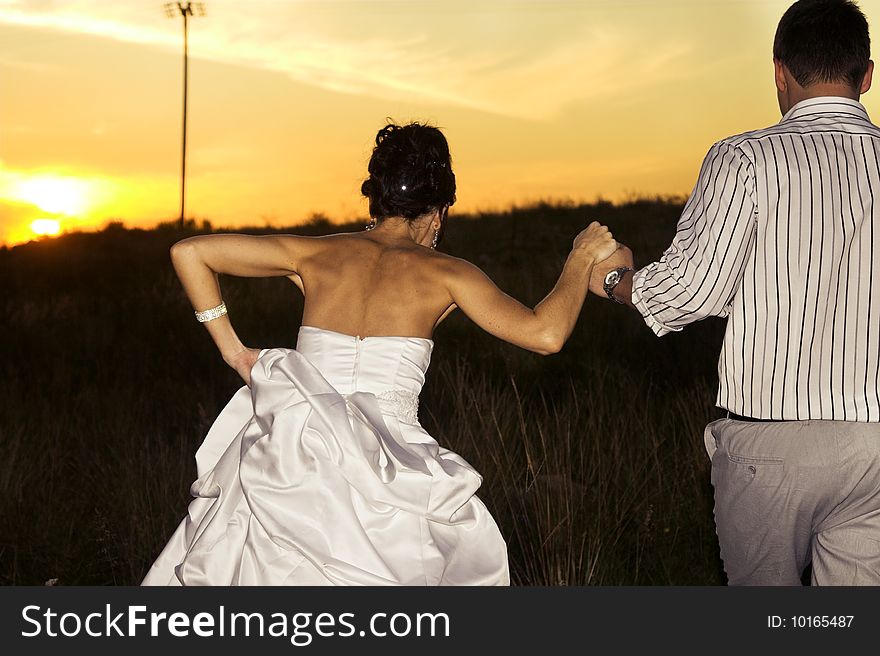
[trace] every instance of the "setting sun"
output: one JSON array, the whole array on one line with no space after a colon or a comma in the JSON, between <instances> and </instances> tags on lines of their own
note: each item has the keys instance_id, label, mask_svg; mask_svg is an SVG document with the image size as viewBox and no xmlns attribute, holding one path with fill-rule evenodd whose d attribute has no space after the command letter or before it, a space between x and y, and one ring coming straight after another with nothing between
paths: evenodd
<instances>
[{"instance_id":1,"label":"setting sun","mask_svg":"<svg viewBox=\"0 0 880 656\"><path fill-rule=\"evenodd\" d=\"M31 230L35 235L46 236L58 235L61 230L61 226L59 220L49 219L37 219L31 223Z\"/></svg>"},{"instance_id":2,"label":"setting sun","mask_svg":"<svg viewBox=\"0 0 880 656\"><path fill-rule=\"evenodd\" d=\"M113 181L101 178L78 175L74 172L46 170L16 170L6 167L4 162L0 160L0 243L13 244L27 241L37 235L49 235L60 234L61 230L94 228L112 214L107 205L119 202L118 185ZM142 183L136 187L148 189L157 196L153 185Z\"/></svg>"},{"instance_id":3,"label":"setting sun","mask_svg":"<svg viewBox=\"0 0 880 656\"><path fill-rule=\"evenodd\" d=\"M13 192L14 197L22 201L31 203L46 212L71 216L80 215L88 209L90 197L88 183L77 179L50 175L41 175L24 179L17 184Z\"/></svg>"}]
</instances>

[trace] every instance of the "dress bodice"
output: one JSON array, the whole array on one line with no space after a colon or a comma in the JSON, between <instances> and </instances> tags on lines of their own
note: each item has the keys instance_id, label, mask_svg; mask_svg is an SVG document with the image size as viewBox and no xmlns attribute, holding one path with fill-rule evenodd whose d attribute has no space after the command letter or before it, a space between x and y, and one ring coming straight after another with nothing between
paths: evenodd
<instances>
[{"instance_id":1,"label":"dress bodice","mask_svg":"<svg viewBox=\"0 0 880 656\"><path fill-rule=\"evenodd\" d=\"M424 383L433 348L433 341L426 338L387 336L361 338L316 327L302 326L299 331L296 350L305 357L340 394L351 394L355 392L369 392L377 395L400 391L417 397Z\"/></svg>"}]
</instances>

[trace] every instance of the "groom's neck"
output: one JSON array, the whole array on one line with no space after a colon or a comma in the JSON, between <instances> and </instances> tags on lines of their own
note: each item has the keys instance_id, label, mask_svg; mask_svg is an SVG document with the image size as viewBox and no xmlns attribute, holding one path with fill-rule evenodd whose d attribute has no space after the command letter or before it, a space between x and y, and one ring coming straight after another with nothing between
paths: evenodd
<instances>
[{"instance_id":1,"label":"groom's neck","mask_svg":"<svg viewBox=\"0 0 880 656\"><path fill-rule=\"evenodd\" d=\"M790 98L792 106L805 100L821 97L842 97L858 101L860 97L858 90L848 84L832 83L818 83L806 87L792 88Z\"/></svg>"}]
</instances>

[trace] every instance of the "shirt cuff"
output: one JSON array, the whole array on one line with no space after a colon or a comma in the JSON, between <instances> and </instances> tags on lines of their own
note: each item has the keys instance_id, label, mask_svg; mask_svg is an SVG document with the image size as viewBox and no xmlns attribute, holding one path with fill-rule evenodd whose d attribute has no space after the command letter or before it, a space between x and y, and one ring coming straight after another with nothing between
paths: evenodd
<instances>
[{"instance_id":1,"label":"shirt cuff","mask_svg":"<svg viewBox=\"0 0 880 656\"><path fill-rule=\"evenodd\" d=\"M646 276L651 269L656 267L656 262L640 270L636 271L633 277L632 290L632 302L635 307L640 313L648 327L659 337L674 332L680 332L683 328L669 326L665 325L652 314L647 305L648 300L650 300L650 291L645 292L644 288Z\"/></svg>"}]
</instances>

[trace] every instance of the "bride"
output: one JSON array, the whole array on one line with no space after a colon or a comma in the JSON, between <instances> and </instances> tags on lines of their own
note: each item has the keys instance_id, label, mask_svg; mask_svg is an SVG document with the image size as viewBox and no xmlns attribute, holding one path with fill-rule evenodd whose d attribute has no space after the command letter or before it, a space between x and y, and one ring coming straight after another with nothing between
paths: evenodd
<instances>
[{"instance_id":1,"label":"bride","mask_svg":"<svg viewBox=\"0 0 880 656\"><path fill-rule=\"evenodd\" d=\"M380 129L361 191L369 200L371 223L364 232L312 237L289 235L251 236L228 234L191 237L175 244L171 250L174 267L188 296L226 362L238 372L246 383L218 416L196 454L197 474L187 515L145 577L142 585L508 585L507 547L492 516L476 495L482 477L461 457L439 445L417 422L418 397L432 352L434 329L457 307L491 335L540 354L556 353L569 337L584 302L593 266L616 251L616 243L606 228L594 222L577 236L555 288L532 310L506 295L474 264L434 251L442 236L456 188L447 142L438 128L414 123ZM219 293L218 273L248 277L286 276L303 292L306 302L296 348L245 348L234 331Z\"/></svg>"}]
</instances>

